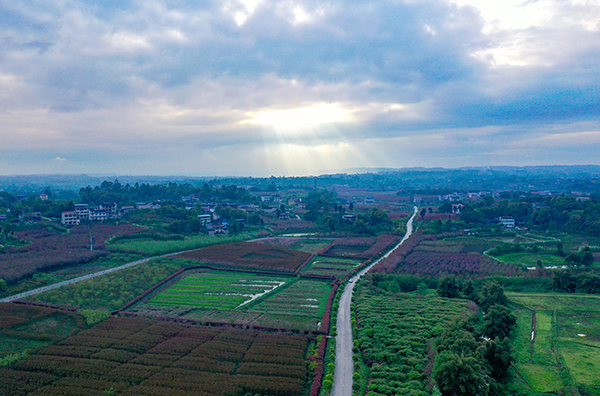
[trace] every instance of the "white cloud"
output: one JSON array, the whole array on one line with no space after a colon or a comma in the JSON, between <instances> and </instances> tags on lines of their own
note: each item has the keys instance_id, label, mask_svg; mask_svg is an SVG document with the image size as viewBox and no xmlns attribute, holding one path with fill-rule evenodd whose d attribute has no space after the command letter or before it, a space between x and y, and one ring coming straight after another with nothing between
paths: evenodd
<instances>
[{"instance_id":1,"label":"white cloud","mask_svg":"<svg viewBox=\"0 0 600 396\"><path fill-rule=\"evenodd\" d=\"M106 34L104 38L110 48L115 51L120 52L132 52L143 51L152 49L152 47L145 37L133 33L127 32L115 32L117 33Z\"/></svg>"}]
</instances>

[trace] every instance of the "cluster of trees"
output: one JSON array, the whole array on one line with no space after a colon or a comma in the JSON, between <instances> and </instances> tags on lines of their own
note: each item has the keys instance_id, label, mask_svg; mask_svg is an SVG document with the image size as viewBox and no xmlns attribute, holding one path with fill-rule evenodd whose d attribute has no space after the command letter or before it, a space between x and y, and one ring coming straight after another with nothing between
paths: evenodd
<instances>
[{"instance_id":1,"label":"cluster of trees","mask_svg":"<svg viewBox=\"0 0 600 396\"><path fill-rule=\"evenodd\" d=\"M516 325L517 318L510 311L508 307L508 301L500 284L494 281L485 284L479 293L478 302L485 314L483 318L473 315L466 318L457 319L446 328L439 339L437 344L439 355L436 359L433 375L443 396L465 396L474 395L482 396L500 393L503 385L508 380L508 371L514 360L511 349L509 339ZM461 290L452 278L441 279L437 289L440 295L450 292L457 297L466 290ZM462 289L469 289L469 283L465 282Z\"/></svg>"},{"instance_id":2,"label":"cluster of trees","mask_svg":"<svg viewBox=\"0 0 600 396\"><path fill-rule=\"evenodd\" d=\"M573 196L562 195L542 200L538 195L521 195L509 199L505 199L495 202L492 196L485 196L478 202L466 205L461 210L461 219L469 226L481 226L495 222L501 216L511 216L523 222L529 228L540 230L552 230L597 236L600 236L600 198L597 194L586 200L578 200ZM441 213L450 213L452 204L446 203L437 210Z\"/></svg>"},{"instance_id":3,"label":"cluster of trees","mask_svg":"<svg viewBox=\"0 0 600 396\"><path fill-rule=\"evenodd\" d=\"M59 218L64 210L72 210L73 206L73 202L69 200L42 200L36 196L32 196L25 198L5 192L0 192L0 214L7 214L7 224L3 227L10 227L8 224L18 221L20 215L35 212L40 212L45 217L50 217Z\"/></svg>"},{"instance_id":4,"label":"cluster of trees","mask_svg":"<svg viewBox=\"0 0 600 396\"><path fill-rule=\"evenodd\" d=\"M128 184L124 185L115 180L115 182L105 181L99 186L94 187L88 186L79 190L80 197L83 202L99 204L103 202L117 202L118 205L131 205L137 202L141 202L161 200L179 201L182 196L197 195L201 201L220 200L228 200L241 202L258 203L259 199L258 197L249 193L246 189L238 187L234 185L224 186L220 188L211 186L206 183L200 188L192 186L191 184L185 183L181 184L173 183L151 185L146 183L132 185Z\"/></svg>"},{"instance_id":5,"label":"cluster of trees","mask_svg":"<svg viewBox=\"0 0 600 396\"><path fill-rule=\"evenodd\" d=\"M594 259L593 254L589 246L586 246L582 248L577 252L566 253L561 242L557 242L556 249L550 252L554 253L565 258L565 264L568 266L580 266L589 267L593 266ZM545 249L539 245L524 245L517 243L503 243L490 250L489 249L488 254L495 257L506 254L513 253L523 252L540 253Z\"/></svg>"},{"instance_id":6,"label":"cluster of trees","mask_svg":"<svg viewBox=\"0 0 600 396\"><path fill-rule=\"evenodd\" d=\"M553 290L560 292L572 293L576 292L594 294L600 293L600 277L595 271L584 271L574 275L570 270L562 270L554 273L552 286Z\"/></svg>"},{"instance_id":7,"label":"cluster of trees","mask_svg":"<svg viewBox=\"0 0 600 396\"><path fill-rule=\"evenodd\" d=\"M346 209L351 212L354 210L352 202L346 207L338 202L340 201L334 191L322 190L311 190L304 199L306 203L306 207L307 211L304 216L305 220L314 222L323 230L329 232L348 232L360 235L375 235L378 233L392 230L395 226L394 222L390 219L386 211L382 209L375 208L364 214L357 214L355 220L344 219L342 215L346 214Z\"/></svg>"},{"instance_id":8,"label":"cluster of trees","mask_svg":"<svg viewBox=\"0 0 600 396\"><path fill-rule=\"evenodd\" d=\"M203 212L196 210L192 210L188 211L179 209L171 205L159 208L155 213L164 219L168 220L168 224L165 228L166 232L187 235L202 233L206 233L206 227L197 216ZM259 225L263 223L262 218L257 213L249 214L242 210L237 209L224 206L217 206L214 211L219 217L225 220L229 223L229 232L234 233L241 232L244 228L244 224L253 225Z\"/></svg>"},{"instance_id":9,"label":"cluster of trees","mask_svg":"<svg viewBox=\"0 0 600 396\"><path fill-rule=\"evenodd\" d=\"M184 196L196 195L202 201L231 201L257 204L260 200L258 196L251 194L245 189L234 185L218 187L213 187L205 183L202 187L195 187L186 183L182 184L172 183L151 185L146 183L122 184L116 179L114 182L106 181L95 187L87 186L79 190L79 201L93 205L97 205L107 202L116 202L119 206L130 205L140 202L162 201L163 206L169 206L161 211L159 215L176 220L186 220L181 208L186 204L180 199ZM63 211L73 210L75 199L55 199L51 192L47 191L50 199L42 200L37 196L30 196L26 198L6 192L0 192L0 213L6 214L8 223L16 222L21 214L40 212L43 217L60 218Z\"/></svg>"},{"instance_id":10,"label":"cluster of trees","mask_svg":"<svg viewBox=\"0 0 600 396\"><path fill-rule=\"evenodd\" d=\"M317 221L317 225L329 232L341 231L359 235L375 235L381 232L392 231L395 225L393 221L389 218L388 214L385 210L377 208L372 208L368 213L356 215L356 219L352 221L342 217L343 212L334 213L323 216Z\"/></svg>"}]
</instances>

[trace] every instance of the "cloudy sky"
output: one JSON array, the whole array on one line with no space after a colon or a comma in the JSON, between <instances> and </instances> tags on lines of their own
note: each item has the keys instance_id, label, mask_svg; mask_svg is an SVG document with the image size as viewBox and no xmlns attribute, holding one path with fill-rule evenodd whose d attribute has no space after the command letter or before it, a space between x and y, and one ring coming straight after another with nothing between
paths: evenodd
<instances>
[{"instance_id":1,"label":"cloudy sky","mask_svg":"<svg viewBox=\"0 0 600 396\"><path fill-rule=\"evenodd\" d=\"M362 167L600 164L600 0L333 0L201 0L0 0L0 174L83 173L223 175L306 175Z\"/></svg>"}]
</instances>

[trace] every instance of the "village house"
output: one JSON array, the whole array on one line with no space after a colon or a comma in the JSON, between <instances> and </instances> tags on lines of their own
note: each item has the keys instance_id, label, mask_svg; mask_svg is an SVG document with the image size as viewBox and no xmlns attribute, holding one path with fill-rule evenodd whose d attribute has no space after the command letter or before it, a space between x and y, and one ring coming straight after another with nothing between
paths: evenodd
<instances>
[{"instance_id":1,"label":"village house","mask_svg":"<svg viewBox=\"0 0 600 396\"><path fill-rule=\"evenodd\" d=\"M498 223L503 226L501 227L508 228L515 228L515 219L511 216L501 216L500 218L499 216Z\"/></svg>"},{"instance_id":2,"label":"village house","mask_svg":"<svg viewBox=\"0 0 600 396\"><path fill-rule=\"evenodd\" d=\"M78 215L76 211L63 211L61 217L61 223L64 225L76 225L80 224L80 220Z\"/></svg>"},{"instance_id":3,"label":"village house","mask_svg":"<svg viewBox=\"0 0 600 396\"><path fill-rule=\"evenodd\" d=\"M460 214L461 210L464 206L463 204L452 204L451 210L452 212L452 214Z\"/></svg>"},{"instance_id":4,"label":"village house","mask_svg":"<svg viewBox=\"0 0 600 396\"><path fill-rule=\"evenodd\" d=\"M101 204L99 208L100 210L104 210L107 214L108 218L113 218L117 217L117 203L115 202L106 202Z\"/></svg>"},{"instance_id":5,"label":"village house","mask_svg":"<svg viewBox=\"0 0 600 396\"><path fill-rule=\"evenodd\" d=\"M103 221L109 218L107 211L103 210L99 208L95 208L91 210L90 209L88 219L91 221Z\"/></svg>"},{"instance_id":6,"label":"village house","mask_svg":"<svg viewBox=\"0 0 600 396\"><path fill-rule=\"evenodd\" d=\"M282 220L286 220L290 218L290 213L288 212L281 212L279 215L279 219Z\"/></svg>"},{"instance_id":7,"label":"village house","mask_svg":"<svg viewBox=\"0 0 600 396\"><path fill-rule=\"evenodd\" d=\"M124 206L119 209L119 215L122 217L126 215L135 211L135 207L133 206Z\"/></svg>"},{"instance_id":8,"label":"village house","mask_svg":"<svg viewBox=\"0 0 600 396\"><path fill-rule=\"evenodd\" d=\"M87 204L75 204L74 206L75 212L76 212L79 219L88 219L89 217L89 205Z\"/></svg>"}]
</instances>

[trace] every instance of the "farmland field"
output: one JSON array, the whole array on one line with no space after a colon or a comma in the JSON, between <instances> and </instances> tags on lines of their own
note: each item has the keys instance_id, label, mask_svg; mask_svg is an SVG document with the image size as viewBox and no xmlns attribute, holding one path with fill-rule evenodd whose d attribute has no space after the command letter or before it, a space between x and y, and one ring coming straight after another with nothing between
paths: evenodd
<instances>
[{"instance_id":1,"label":"farmland field","mask_svg":"<svg viewBox=\"0 0 600 396\"><path fill-rule=\"evenodd\" d=\"M390 234L385 234L378 237L346 238L335 240L331 247L321 253L326 256L368 259L377 255L398 240L398 236Z\"/></svg>"},{"instance_id":2,"label":"farmland field","mask_svg":"<svg viewBox=\"0 0 600 396\"><path fill-rule=\"evenodd\" d=\"M231 243L211 246L201 249L183 253L175 256L177 258L189 259L220 266L235 268L249 268L253 269L293 273L310 257L309 253L257 243L244 242Z\"/></svg>"},{"instance_id":3,"label":"farmland field","mask_svg":"<svg viewBox=\"0 0 600 396\"><path fill-rule=\"evenodd\" d=\"M209 271L198 273L195 269L193 274L187 276L164 291L150 297L148 301L144 299L130 307L126 311L143 315L177 317L205 322L233 323L293 329L318 330L324 313L327 300L332 287L331 281L327 281L290 277L229 272ZM272 290L264 295L261 293Z\"/></svg>"},{"instance_id":4,"label":"farmland field","mask_svg":"<svg viewBox=\"0 0 600 396\"><path fill-rule=\"evenodd\" d=\"M437 240L433 235L423 235L417 231L399 248L394 251L389 257L383 260L374 268L374 272L397 273L431 277L452 274L458 274L471 277L483 277L489 275L515 276L521 272L521 268L515 265L497 261L478 252L481 248L480 244L472 238L465 240Z\"/></svg>"},{"instance_id":5,"label":"farmland field","mask_svg":"<svg viewBox=\"0 0 600 396\"><path fill-rule=\"evenodd\" d=\"M328 257L316 256L305 268L302 272L303 274L325 276L333 276L340 279L344 278L347 273L361 264L361 260L353 259L347 259L332 257Z\"/></svg>"},{"instance_id":6,"label":"farmland field","mask_svg":"<svg viewBox=\"0 0 600 396\"><path fill-rule=\"evenodd\" d=\"M21 354L30 353L37 348L62 340L86 325L82 316L75 313L62 311L43 307L11 303L0 303L0 366Z\"/></svg>"},{"instance_id":7,"label":"farmland field","mask_svg":"<svg viewBox=\"0 0 600 396\"><path fill-rule=\"evenodd\" d=\"M511 253L498 256L496 258L504 262L517 265L524 268L531 267L537 267L537 261L540 260L543 267L562 267L565 263L564 258L557 255L540 253L520 252L518 253Z\"/></svg>"},{"instance_id":8,"label":"farmland field","mask_svg":"<svg viewBox=\"0 0 600 396\"><path fill-rule=\"evenodd\" d=\"M216 236L198 235L186 237L182 240L159 240L149 239L123 240L112 243L109 246L110 250L119 251L140 253L145 255L152 256L187 250L197 249L217 244L241 241L254 238L255 233L244 233L236 235L220 235Z\"/></svg>"},{"instance_id":9,"label":"farmland field","mask_svg":"<svg viewBox=\"0 0 600 396\"><path fill-rule=\"evenodd\" d=\"M108 255L104 242L112 236L133 234L144 230L143 228L129 225L96 225L92 228L94 236L94 250L90 250L90 230L84 226L76 226L63 233L53 229L33 229L17 233L18 238L32 242L24 246L12 247L5 248L0 256L0 279L12 282L25 278L41 270L48 271L48 270L87 263Z\"/></svg>"},{"instance_id":10,"label":"farmland field","mask_svg":"<svg viewBox=\"0 0 600 396\"><path fill-rule=\"evenodd\" d=\"M376 293L368 281L362 281L356 292L356 322L359 326L358 331L358 339L365 361L370 365L369 394L398 395L402 394L431 395L432 391L428 386L431 382L431 371L426 371L426 366L431 363L428 348L429 342L443 331L445 324L453 318L467 313L468 301L435 297L422 297L411 294Z\"/></svg>"},{"instance_id":11,"label":"farmland field","mask_svg":"<svg viewBox=\"0 0 600 396\"><path fill-rule=\"evenodd\" d=\"M315 254L326 247L330 244L330 240L309 238L285 237L270 237L253 241L253 242L287 248Z\"/></svg>"},{"instance_id":12,"label":"farmland field","mask_svg":"<svg viewBox=\"0 0 600 396\"><path fill-rule=\"evenodd\" d=\"M65 286L28 297L27 300L48 303L61 306L78 306L84 309L93 309L104 308L112 311L117 309L150 287L166 278L189 263L182 260L156 259L152 261L87 280Z\"/></svg>"},{"instance_id":13,"label":"farmland field","mask_svg":"<svg viewBox=\"0 0 600 396\"><path fill-rule=\"evenodd\" d=\"M560 391L571 381L576 385L585 390L585 394L600 394L600 311L600 297L591 295L506 293L510 299L517 304L518 314L517 335L514 341L515 355L517 359L516 368L526 382L530 392L553 392ZM533 348L531 341L532 317L535 318L535 334Z\"/></svg>"},{"instance_id":14,"label":"farmland field","mask_svg":"<svg viewBox=\"0 0 600 396\"><path fill-rule=\"evenodd\" d=\"M251 311L256 311L264 313L266 315L280 315L304 317L311 318L315 324L320 321L324 312L327 298L331 289L330 282L310 279L301 279L296 282L274 294L270 295L266 298L250 308Z\"/></svg>"},{"instance_id":15,"label":"farmland field","mask_svg":"<svg viewBox=\"0 0 600 396\"><path fill-rule=\"evenodd\" d=\"M207 394L228 396L242 394L246 392L276 395L301 395L309 379L305 356L308 344L307 337L256 333L248 331L185 325L142 319L111 318L90 329L82 331L54 345L38 351L8 368L0 368L0 393L13 396L36 395L171 395L186 396Z\"/></svg>"},{"instance_id":16,"label":"farmland field","mask_svg":"<svg viewBox=\"0 0 600 396\"><path fill-rule=\"evenodd\" d=\"M150 300L147 304L156 305L173 305L201 307L207 309L216 309L225 310L234 309L276 289L286 283L290 279L269 277L262 275L231 273L205 272L186 277Z\"/></svg>"}]
</instances>

